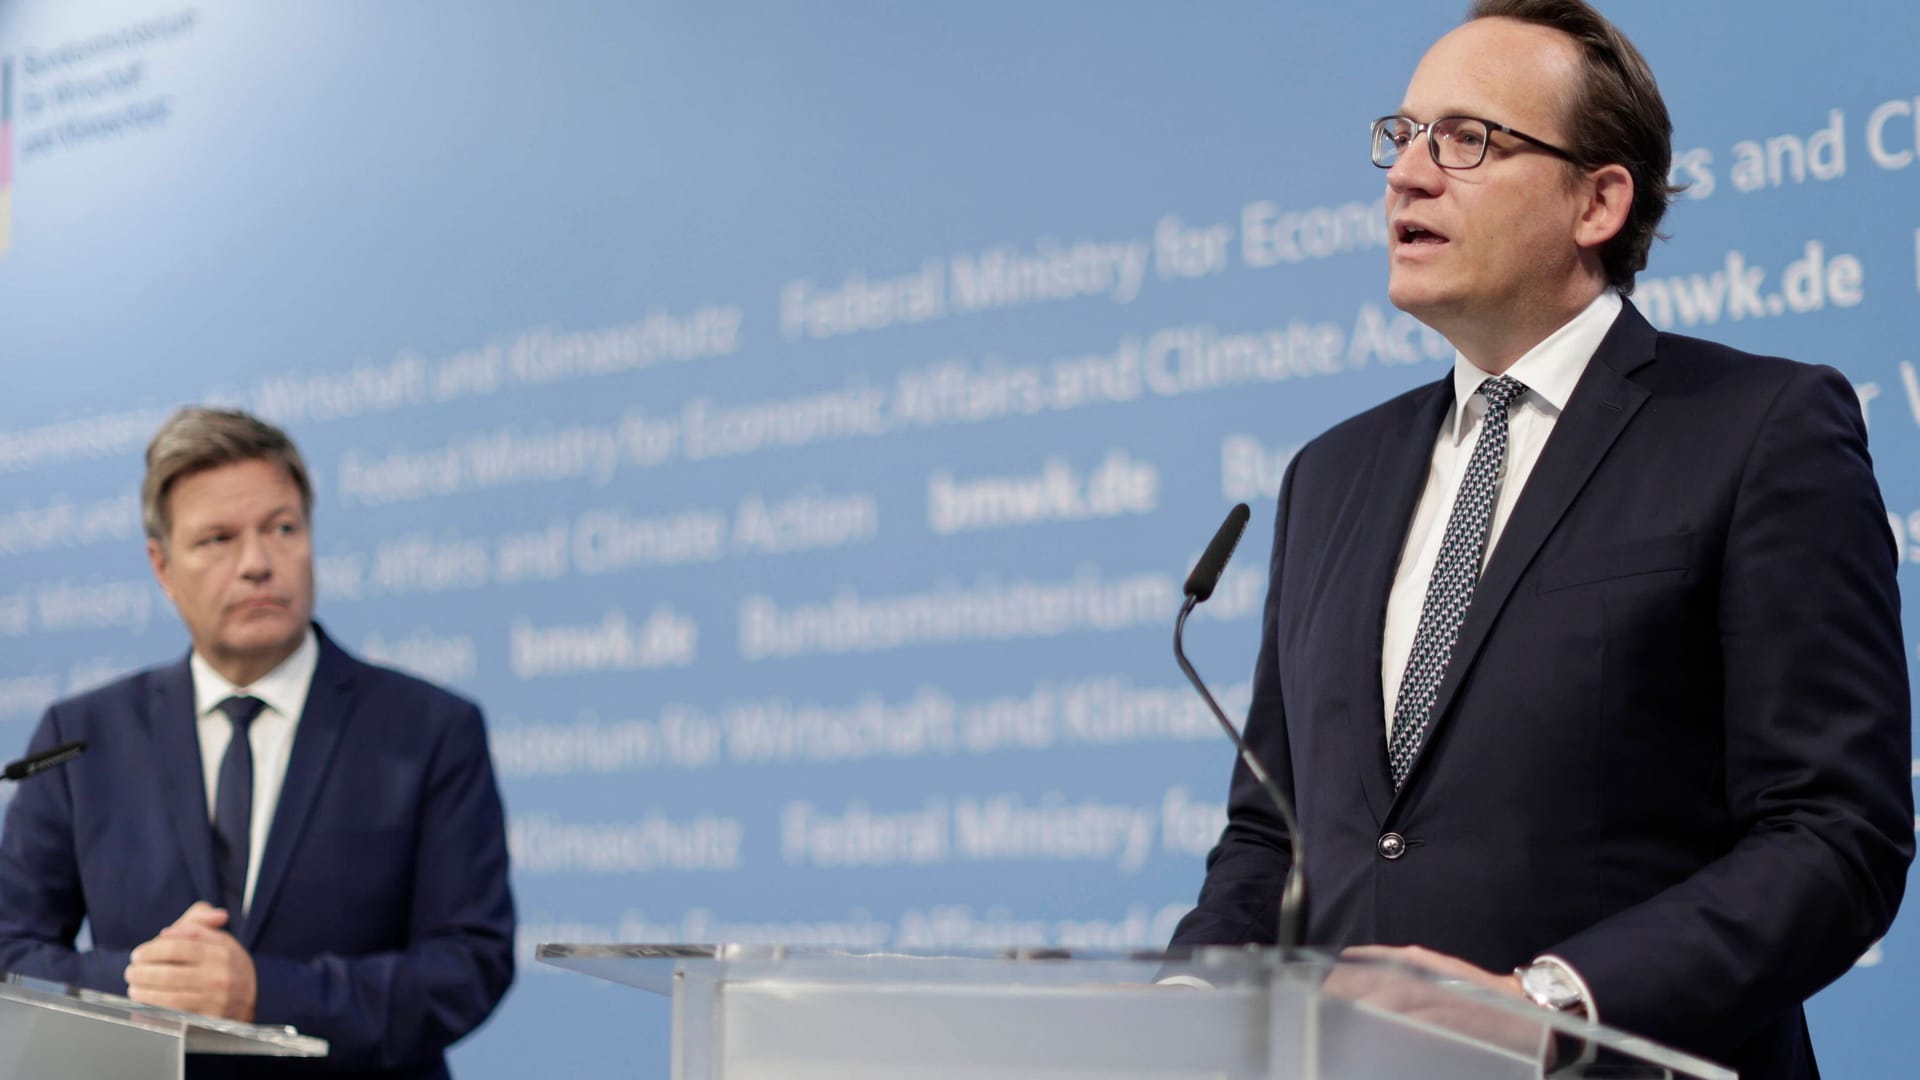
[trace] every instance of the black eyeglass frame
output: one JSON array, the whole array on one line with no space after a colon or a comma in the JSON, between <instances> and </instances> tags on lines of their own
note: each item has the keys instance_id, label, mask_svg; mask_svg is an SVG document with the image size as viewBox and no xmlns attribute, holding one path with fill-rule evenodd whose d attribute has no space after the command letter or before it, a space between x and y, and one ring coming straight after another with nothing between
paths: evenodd
<instances>
[{"instance_id":1,"label":"black eyeglass frame","mask_svg":"<svg viewBox=\"0 0 1920 1080\"><path fill-rule=\"evenodd\" d=\"M1432 129L1450 121L1469 121L1483 125L1491 132L1496 131L1510 136L1551 154L1571 164L1580 165L1578 158L1568 151L1508 126L1480 117L1461 115L1443 116L1426 123L1421 123L1403 115L1392 114L1375 119L1370 125L1371 145L1375 150L1381 145L1384 125L1393 121L1403 121L1413 128L1408 144L1426 132L1430 156L1436 166L1451 171L1463 171L1477 167L1484 163L1492 139L1487 139L1481 145L1479 158L1471 165L1448 165L1440 160L1439 142L1432 137ZM1377 168L1391 169L1393 162L1383 164L1376 159L1372 161Z\"/></svg>"}]
</instances>

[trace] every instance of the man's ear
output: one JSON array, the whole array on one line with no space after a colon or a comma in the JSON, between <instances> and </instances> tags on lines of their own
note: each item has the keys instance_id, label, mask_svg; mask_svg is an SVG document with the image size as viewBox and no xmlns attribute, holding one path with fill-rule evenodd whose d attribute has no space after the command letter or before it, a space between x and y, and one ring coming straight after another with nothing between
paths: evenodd
<instances>
[{"instance_id":1,"label":"man's ear","mask_svg":"<svg viewBox=\"0 0 1920 1080\"><path fill-rule=\"evenodd\" d=\"M1576 223L1575 243L1584 250L1597 249L1618 235L1625 226L1634 198L1634 180L1625 166L1616 163L1603 166L1589 172L1583 181L1589 196Z\"/></svg>"},{"instance_id":2,"label":"man's ear","mask_svg":"<svg viewBox=\"0 0 1920 1080\"><path fill-rule=\"evenodd\" d=\"M174 598L169 577L170 566L166 550L157 539L149 537L146 542L147 555L157 582L162 591L171 602Z\"/></svg>"}]
</instances>

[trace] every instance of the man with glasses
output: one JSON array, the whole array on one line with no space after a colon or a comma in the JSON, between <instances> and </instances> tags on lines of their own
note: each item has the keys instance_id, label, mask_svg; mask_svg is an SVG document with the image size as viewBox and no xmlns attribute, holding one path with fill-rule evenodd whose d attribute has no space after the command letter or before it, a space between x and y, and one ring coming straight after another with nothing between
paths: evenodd
<instances>
[{"instance_id":1,"label":"man with glasses","mask_svg":"<svg viewBox=\"0 0 1920 1080\"><path fill-rule=\"evenodd\" d=\"M1391 299L1457 347L1452 374L1337 426L1296 454L1281 488L1247 738L1299 809L1307 942L1407 960L1724 1061L1748 1076L1816 1077L1800 1002L1844 972L1890 925L1914 849L1908 688L1892 547L1854 392L1840 373L1655 331L1627 300L1670 197L1671 124L1653 77L1635 47L1581 0L1484 0L1421 60L1397 113L1373 122L1372 161L1386 171ZM1293 848L1267 798L1242 765L1198 905L1175 933L1176 946L1272 941Z\"/></svg>"}]
</instances>

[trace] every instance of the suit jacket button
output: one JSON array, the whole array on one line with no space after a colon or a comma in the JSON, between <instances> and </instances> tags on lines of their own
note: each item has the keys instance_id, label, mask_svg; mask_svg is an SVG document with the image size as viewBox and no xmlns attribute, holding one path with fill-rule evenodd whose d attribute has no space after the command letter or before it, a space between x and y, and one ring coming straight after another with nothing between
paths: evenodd
<instances>
[{"instance_id":1,"label":"suit jacket button","mask_svg":"<svg viewBox=\"0 0 1920 1080\"><path fill-rule=\"evenodd\" d=\"M1387 832L1379 838L1376 845L1377 850L1381 857L1390 860L1395 860L1405 854L1407 846L1404 838L1401 834L1394 832Z\"/></svg>"}]
</instances>

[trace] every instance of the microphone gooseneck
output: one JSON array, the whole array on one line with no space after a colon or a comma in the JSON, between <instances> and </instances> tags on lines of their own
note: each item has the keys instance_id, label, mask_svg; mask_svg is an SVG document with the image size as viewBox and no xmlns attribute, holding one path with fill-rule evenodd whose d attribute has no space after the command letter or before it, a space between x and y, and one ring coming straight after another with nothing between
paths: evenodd
<instances>
[{"instance_id":1,"label":"microphone gooseneck","mask_svg":"<svg viewBox=\"0 0 1920 1080\"><path fill-rule=\"evenodd\" d=\"M1217 702L1185 654L1183 646L1184 626L1195 607L1211 596L1249 520L1250 510L1244 502L1235 505L1190 573L1185 586L1186 599L1178 615L1174 633L1174 651L1177 662L1237 749L1241 760L1275 805L1287 834L1292 853L1279 907L1277 942L1283 948L1298 948L1304 940L1300 917L1304 904L1305 887L1301 831L1290 803Z\"/></svg>"}]
</instances>

